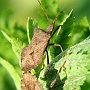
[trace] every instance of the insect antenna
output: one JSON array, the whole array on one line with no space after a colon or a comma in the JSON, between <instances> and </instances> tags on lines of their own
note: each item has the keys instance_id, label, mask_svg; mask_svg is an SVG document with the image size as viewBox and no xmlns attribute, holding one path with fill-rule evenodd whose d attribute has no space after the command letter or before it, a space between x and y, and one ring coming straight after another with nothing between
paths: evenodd
<instances>
[{"instance_id":1,"label":"insect antenna","mask_svg":"<svg viewBox=\"0 0 90 90\"><path fill-rule=\"evenodd\" d=\"M61 13L58 13L55 18L53 22L54 23L55 23L57 19L60 14Z\"/></svg>"},{"instance_id":2,"label":"insect antenna","mask_svg":"<svg viewBox=\"0 0 90 90\"><path fill-rule=\"evenodd\" d=\"M37 0L44 13L45 14L48 21L50 24L50 20L47 13L46 12L46 11L40 1L41 0Z\"/></svg>"}]
</instances>

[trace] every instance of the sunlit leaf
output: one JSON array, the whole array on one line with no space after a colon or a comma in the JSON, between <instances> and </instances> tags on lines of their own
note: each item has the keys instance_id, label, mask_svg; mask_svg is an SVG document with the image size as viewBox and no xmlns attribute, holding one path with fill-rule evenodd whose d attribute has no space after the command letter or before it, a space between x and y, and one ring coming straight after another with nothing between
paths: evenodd
<instances>
[{"instance_id":1,"label":"sunlit leaf","mask_svg":"<svg viewBox=\"0 0 90 90\"><path fill-rule=\"evenodd\" d=\"M32 38L34 29L33 28L33 20L28 17L27 24L27 34L29 44Z\"/></svg>"},{"instance_id":2,"label":"sunlit leaf","mask_svg":"<svg viewBox=\"0 0 90 90\"><path fill-rule=\"evenodd\" d=\"M60 54L52 61L50 65L51 65L50 70L47 75L47 77L46 81L40 79L40 82L43 84L44 88L49 88L50 85L53 80L55 79L57 72L63 64L64 62L65 60L66 62L66 64L65 64L63 69L62 70L59 74L60 77L59 77L55 86L55 87L52 88L52 90L60 90L60 88L64 90L80 90L81 87L80 86L84 84L84 80L85 81L87 76L90 75L89 71L90 69L89 64L90 66L90 36L89 38L78 44L70 48L65 51L65 55L62 59L62 55ZM45 71L44 69L40 75L40 77L43 77ZM61 82L64 82L63 86L62 84L60 85Z\"/></svg>"},{"instance_id":3,"label":"sunlit leaf","mask_svg":"<svg viewBox=\"0 0 90 90\"><path fill-rule=\"evenodd\" d=\"M11 43L12 47L13 50L19 61L20 66L21 64L20 65L21 60L20 62L21 56L22 46L20 42L17 40L13 38L13 39L7 35L4 31L1 31L6 39Z\"/></svg>"}]
</instances>

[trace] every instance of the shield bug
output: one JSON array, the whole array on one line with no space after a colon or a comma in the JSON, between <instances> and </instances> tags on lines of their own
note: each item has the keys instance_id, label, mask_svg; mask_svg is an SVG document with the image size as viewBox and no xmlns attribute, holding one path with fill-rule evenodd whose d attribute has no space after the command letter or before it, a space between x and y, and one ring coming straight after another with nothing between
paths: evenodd
<instances>
[{"instance_id":1,"label":"shield bug","mask_svg":"<svg viewBox=\"0 0 90 90\"><path fill-rule=\"evenodd\" d=\"M54 26L57 19L59 15L60 14L57 14L53 22L50 22L50 20L47 14L40 1L38 0L37 0L39 3L42 9L45 14L47 19L50 24L47 28L48 29L44 30L38 28L34 29L34 34L32 39L30 43L29 45L28 43L27 47L26 45L22 51L21 56L21 62L22 70L24 71L23 76L21 82L22 90L37 90L36 87L40 89L38 90L43 90L42 86L41 85L38 81L35 76L31 75L30 70L35 68L41 63L43 56L44 52L46 51L48 54L47 50L47 46L49 45L60 46L63 53L63 50L61 46L62 45L56 44L50 44L49 42L51 38L58 29L62 27L61 26L60 24L54 31ZM49 60L48 63L49 64ZM47 66L49 67L49 65Z\"/></svg>"}]
</instances>

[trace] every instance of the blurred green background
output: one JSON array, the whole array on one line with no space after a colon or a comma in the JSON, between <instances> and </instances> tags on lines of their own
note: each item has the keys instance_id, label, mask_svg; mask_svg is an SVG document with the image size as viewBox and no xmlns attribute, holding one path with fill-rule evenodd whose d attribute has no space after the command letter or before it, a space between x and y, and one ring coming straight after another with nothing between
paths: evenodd
<instances>
[{"instance_id":1,"label":"blurred green background","mask_svg":"<svg viewBox=\"0 0 90 90\"><path fill-rule=\"evenodd\" d=\"M5 19L6 16L8 20L9 18L12 23L13 25L13 23L18 21L18 22L22 24L26 24L25 21L26 21L28 16L33 17L33 19L36 15L36 10L38 13L37 8L38 4L39 5L37 1L38 0L8 0L10 1L4 0L0 0L0 26L2 21L3 22L2 18L3 19ZM58 6L62 9L60 10L69 11L72 9L74 9L74 13L75 13L74 15L77 20L82 18L83 16L87 16L89 21L90 19L90 0L56 0L57 3L58 1Z\"/></svg>"},{"instance_id":2,"label":"blurred green background","mask_svg":"<svg viewBox=\"0 0 90 90\"><path fill-rule=\"evenodd\" d=\"M20 41L23 42L24 45L28 43L27 38L26 32L27 22L27 18L30 17L34 18L39 17L40 20L40 17L38 16L42 13L39 13L39 11L41 8L40 8L38 3L37 0L0 0L0 30L4 30L8 35L17 39L18 37ZM72 8L74 11L74 15L75 19L78 23L77 24L74 28L76 28L78 29L80 23L84 24L83 23L83 22L86 24L80 27L80 29L84 29L86 31L86 27L89 27L90 25L89 20L90 22L90 0L56 0L57 4L60 9L60 11L64 11L63 10L69 13ZM0 31L0 56L10 62L14 67L19 74L20 76L21 74L21 70L19 64L19 62L17 58L14 54L13 50L11 49L11 45L4 37ZM8 73L5 68L3 68L0 64L0 90L16 90L16 88L12 79ZM90 36L90 30L86 32L86 36L83 36L84 34L83 32L82 36L81 38L80 36L76 34L77 36L74 36L71 41L69 41L70 43L68 47L69 47L81 41L87 37L89 34ZM74 31L73 34L78 32L80 31ZM74 38L78 36L79 37L79 38L78 38L75 40ZM47 0L47 2L48 4L50 0ZM54 7L52 6L52 8L56 8ZM43 28L42 24L41 27ZM45 4L44 1L43 4ZM46 8L47 10L49 9L47 8ZM48 14L53 14L51 13L50 13ZM84 18L83 19L83 20L80 19ZM76 40L78 39L79 39L78 41ZM54 1L53 4L54 6ZM86 16L88 17L83 17ZM76 42L71 42L74 41ZM66 46L65 49L67 48ZM43 1L45 0L41 0ZM85 28L84 27L85 25Z\"/></svg>"}]
</instances>

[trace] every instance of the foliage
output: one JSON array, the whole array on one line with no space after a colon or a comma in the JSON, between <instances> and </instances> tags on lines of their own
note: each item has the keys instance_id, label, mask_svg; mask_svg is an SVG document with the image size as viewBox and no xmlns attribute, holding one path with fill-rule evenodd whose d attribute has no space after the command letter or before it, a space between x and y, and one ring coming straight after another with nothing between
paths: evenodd
<instances>
[{"instance_id":1,"label":"foliage","mask_svg":"<svg viewBox=\"0 0 90 90\"><path fill-rule=\"evenodd\" d=\"M85 80L86 80L87 76L90 76L90 65L89 67L90 61L90 36L89 38L80 43L75 45L76 46L72 46L72 47L67 49L65 52L65 55L62 59L62 55L60 54L54 58L54 59L50 64L51 68L50 66L50 71L48 72L46 81L41 80L41 82L45 87L44 86L45 90L46 90L46 86L49 87L51 82L55 79L56 72L59 70L62 65L63 65L64 61L66 61L66 64L65 64L63 69L62 70L59 75L61 76L59 77L55 86L52 90L60 90L60 88L62 89L63 87L63 90L81 90L81 87L79 86L83 85ZM44 75L45 70L43 70L40 75L40 77L45 78L43 77ZM63 86L62 83L62 82L64 82Z\"/></svg>"},{"instance_id":2,"label":"foliage","mask_svg":"<svg viewBox=\"0 0 90 90\"><path fill-rule=\"evenodd\" d=\"M20 84L20 77L14 68L11 64L6 61L8 60L4 60L4 59L0 57L0 64L5 68L6 68L12 78L13 79L16 86L16 89L19 90L21 89Z\"/></svg>"},{"instance_id":3,"label":"foliage","mask_svg":"<svg viewBox=\"0 0 90 90\"><path fill-rule=\"evenodd\" d=\"M75 21L75 19L73 15L73 11L72 10L68 13L66 12L62 12L58 6L57 2L55 0L51 0L47 1L48 0L42 0L42 3L46 10L49 16L51 21L53 21L57 13L60 13L60 15L57 20L54 28L59 25L62 25L62 28L57 31L50 41L52 43L60 43L63 48L65 52L65 54L63 58L59 47L48 47L49 57L52 60L50 64L51 65L50 70L47 74L46 77L46 79L44 79L44 74L47 67L46 62L45 60L44 64L45 62L45 67L41 72L38 79L42 84L45 90L47 90L47 88L49 88L51 82L55 79L57 72L62 65L65 60L66 60L66 63L64 67L60 73L57 81L55 85L52 89L53 90L78 90L89 90L90 88L89 84L90 84L90 60L90 28L89 23L86 16L81 19L81 21ZM20 90L20 80L22 73L20 61L22 48L29 43L30 43L31 40L33 35L34 29L38 27L44 30L48 27L49 23L47 20L45 15L41 8L42 7L37 7L39 12L37 13L37 17L33 19L32 18L28 18L27 23L27 29L26 31L25 27L16 22L12 27L12 24L9 20L7 16L5 20L4 19L1 26L0 24L0 31L1 29L0 36L0 46L1 44L0 51L0 90ZM9 86L10 85L8 88L8 86L8 82L10 83ZM40 69L41 69L41 67L37 67ZM5 78L4 79L5 76L9 76ZM37 72L32 71L35 73ZM63 84L61 83L64 82Z\"/></svg>"}]
</instances>

